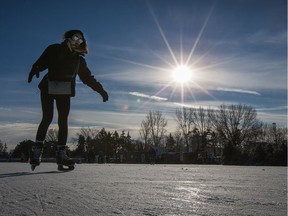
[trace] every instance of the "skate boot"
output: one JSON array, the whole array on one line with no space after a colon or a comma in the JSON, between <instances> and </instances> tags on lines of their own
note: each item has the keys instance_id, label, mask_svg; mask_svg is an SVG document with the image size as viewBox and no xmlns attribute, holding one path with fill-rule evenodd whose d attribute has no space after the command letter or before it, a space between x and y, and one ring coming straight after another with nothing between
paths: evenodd
<instances>
[{"instance_id":1,"label":"skate boot","mask_svg":"<svg viewBox=\"0 0 288 216\"><path fill-rule=\"evenodd\" d=\"M58 170L61 171L70 171L74 169L75 167L75 162L71 158L67 156L66 151L66 146L57 146L58 149L56 153L56 161L58 166Z\"/></svg>"},{"instance_id":2,"label":"skate boot","mask_svg":"<svg viewBox=\"0 0 288 216\"><path fill-rule=\"evenodd\" d=\"M43 151L43 142L35 142L31 149L30 154L30 163L32 171L34 171L36 167L40 165Z\"/></svg>"}]
</instances>

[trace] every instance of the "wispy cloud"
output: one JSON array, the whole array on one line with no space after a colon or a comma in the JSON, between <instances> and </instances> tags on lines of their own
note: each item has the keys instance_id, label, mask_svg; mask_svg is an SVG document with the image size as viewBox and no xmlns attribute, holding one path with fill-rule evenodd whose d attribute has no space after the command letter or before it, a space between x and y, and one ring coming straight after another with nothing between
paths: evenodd
<instances>
[{"instance_id":1,"label":"wispy cloud","mask_svg":"<svg viewBox=\"0 0 288 216\"><path fill-rule=\"evenodd\" d=\"M176 103L172 103L176 106L188 108L192 108L197 109L201 107L201 108L206 109L218 109L218 107L222 104L219 102L213 104L213 106L211 101L211 103L207 102L209 103L198 104L184 103L180 103L174 102Z\"/></svg>"},{"instance_id":2,"label":"wispy cloud","mask_svg":"<svg viewBox=\"0 0 288 216\"><path fill-rule=\"evenodd\" d=\"M261 94L256 91L242 89L226 88L216 88L216 91L220 91L231 92L235 93L248 94L256 95L260 96Z\"/></svg>"},{"instance_id":3,"label":"wispy cloud","mask_svg":"<svg viewBox=\"0 0 288 216\"><path fill-rule=\"evenodd\" d=\"M275 107L261 107L256 109L259 111L279 111L283 110L286 111L287 110L287 106L277 106Z\"/></svg>"},{"instance_id":4,"label":"wispy cloud","mask_svg":"<svg viewBox=\"0 0 288 216\"><path fill-rule=\"evenodd\" d=\"M9 149L10 149L14 148L17 144L24 140L29 139L34 140L38 124L24 123L1 123L0 126L0 137L2 142L7 144Z\"/></svg>"},{"instance_id":5,"label":"wispy cloud","mask_svg":"<svg viewBox=\"0 0 288 216\"><path fill-rule=\"evenodd\" d=\"M159 101L166 101L169 99L167 98L161 97L153 95L153 96L138 92L129 92L129 94L135 96L139 97L146 98Z\"/></svg>"},{"instance_id":6,"label":"wispy cloud","mask_svg":"<svg viewBox=\"0 0 288 216\"><path fill-rule=\"evenodd\" d=\"M0 111L11 111L11 108L4 107L0 107Z\"/></svg>"},{"instance_id":7,"label":"wispy cloud","mask_svg":"<svg viewBox=\"0 0 288 216\"><path fill-rule=\"evenodd\" d=\"M246 39L248 43L259 44L268 44L279 45L283 45L286 43L287 37L287 31L272 32L268 32L268 30L267 29L263 30L264 29L257 31L247 37Z\"/></svg>"},{"instance_id":8,"label":"wispy cloud","mask_svg":"<svg viewBox=\"0 0 288 216\"><path fill-rule=\"evenodd\" d=\"M276 114L274 113L272 114L268 112L258 112L258 116L261 120L262 121L265 123L272 123L270 124L275 123L277 123L277 125L283 127L281 126L287 127L287 114Z\"/></svg>"}]
</instances>

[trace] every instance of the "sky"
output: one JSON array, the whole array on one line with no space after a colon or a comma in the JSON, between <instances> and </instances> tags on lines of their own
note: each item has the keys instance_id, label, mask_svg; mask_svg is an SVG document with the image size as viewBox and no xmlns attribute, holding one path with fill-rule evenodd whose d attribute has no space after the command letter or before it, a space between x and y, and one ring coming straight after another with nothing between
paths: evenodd
<instances>
[{"instance_id":1,"label":"sky","mask_svg":"<svg viewBox=\"0 0 288 216\"><path fill-rule=\"evenodd\" d=\"M82 127L104 128L109 131L129 131L133 138L137 140L141 122L150 111L161 111L168 121L168 131L172 133L176 130L175 112L182 107L209 107L215 109L222 104L244 104L255 108L260 120L268 124L287 125L287 0L281 0L155 0L85 0L81 1L69 0L2 0L0 10L0 38L2 50L0 54L0 140L10 148L22 141L28 139L34 140L38 125L41 119L40 96L37 86L47 71L42 72L39 79L34 78L31 84L26 83L32 65L48 45L62 42L62 36L65 31L73 29L83 30L88 43L89 53L85 58L89 68L97 80L102 83L109 96L109 102L102 103L101 96L77 79L76 97L72 98L72 103L69 118L69 143ZM192 78L184 83L177 82L172 76L175 69L184 65L188 68ZM55 111L54 120L50 128L57 128L57 112Z\"/></svg>"}]
</instances>

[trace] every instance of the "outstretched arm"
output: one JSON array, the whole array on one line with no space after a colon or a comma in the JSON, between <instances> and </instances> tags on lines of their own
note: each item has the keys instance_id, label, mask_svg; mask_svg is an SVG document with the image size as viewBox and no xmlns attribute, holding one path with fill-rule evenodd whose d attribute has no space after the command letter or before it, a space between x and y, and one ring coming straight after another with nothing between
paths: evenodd
<instances>
[{"instance_id":1,"label":"outstretched arm","mask_svg":"<svg viewBox=\"0 0 288 216\"><path fill-rule=\"evenodd\" d=\"M91 88L95 91L99 93L102 97L104 102L108 101L109 96L108 96L107 92L106 92L101 84L101 83L96 80L87 66L87 65L84 59L82 59L81 58L80 63L78 74L82 82Z\"/></svg>"}]
</instances>

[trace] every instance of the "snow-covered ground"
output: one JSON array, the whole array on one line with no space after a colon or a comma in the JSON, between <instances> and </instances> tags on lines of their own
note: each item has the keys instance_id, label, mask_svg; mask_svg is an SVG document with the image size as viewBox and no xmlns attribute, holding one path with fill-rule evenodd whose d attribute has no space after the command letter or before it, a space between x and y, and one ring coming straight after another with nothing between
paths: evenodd
<instances>
[{"instance_id":1,"label":"snow-covered ground","mask_svg":"<svg viewBox=\"0 0 288 216\"><path fill-rule=\"evenodd\" d=\"M287 167L258 167L190 165L135 165L113 164L79 164L73 172L57 172L55 163L42 163L33 173L27 163L0 163L0 216L27 215L70 215L93 216L101 215L105 216L112 215L192 215L230 215L256 215L287 216Z\"/></svg>"}]
</instances>

